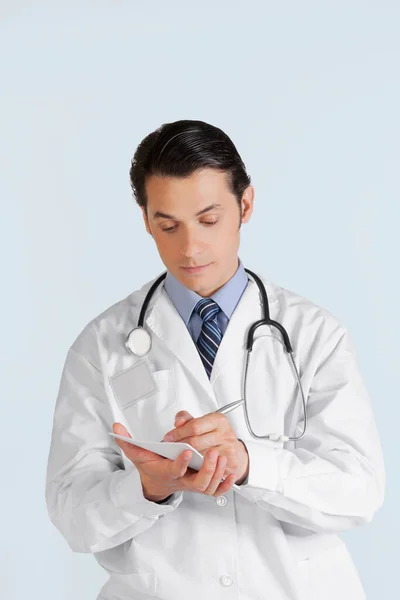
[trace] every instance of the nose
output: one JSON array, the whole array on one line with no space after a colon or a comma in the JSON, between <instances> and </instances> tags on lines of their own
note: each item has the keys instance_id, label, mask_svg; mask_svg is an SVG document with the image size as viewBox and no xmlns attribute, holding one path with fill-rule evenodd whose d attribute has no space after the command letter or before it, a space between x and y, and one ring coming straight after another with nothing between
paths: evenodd
<instances>
[{"instance_id":1,"label":"nose","mask_svg":"<svg viewBox=\"0 0 400 600\"><path fill-rule=\"evenodd\" d=\"M182 231L182 236L180 242L180 252L182 256L189 257L194 257L202 251L202 244L197 233L188 229Z\"/></svg>"}]
</instances>

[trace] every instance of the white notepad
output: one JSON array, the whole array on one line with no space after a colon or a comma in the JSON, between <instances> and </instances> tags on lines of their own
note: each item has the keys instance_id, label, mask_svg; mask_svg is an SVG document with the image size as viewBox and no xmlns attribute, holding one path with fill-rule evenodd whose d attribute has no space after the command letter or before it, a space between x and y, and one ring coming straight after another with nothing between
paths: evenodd
<instances>
[{"instance_id":1,"label":"white notepad","mask_svg":"<svg viewBox=\"0 0 400 600\"><path fill-rule=\"evenodd\" d=\"M183 451L188 450L192 451L192 456L188 466L194 470L199 471L202 465L204 458L201 453L194 449L190 444L182 442L158 442L140 441L109 432L110 435L121 440L140 447L155 453L159 455L173 460L177 458Z\"/></svg>"}]
</instances>

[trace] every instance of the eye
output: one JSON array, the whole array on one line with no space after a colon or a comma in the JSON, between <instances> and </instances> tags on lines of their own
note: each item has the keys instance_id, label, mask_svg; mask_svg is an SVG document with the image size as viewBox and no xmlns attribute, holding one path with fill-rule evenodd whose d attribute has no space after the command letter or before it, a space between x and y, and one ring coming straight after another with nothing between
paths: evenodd
<instances>
[{"instance_id":1,"label":"eye","mask_svg":"<svg viewBox=\"0 0 400 600\"><path fill-rule=\"evenodd\" d=\"M175 230L177 226L175 226L177 225L166 228L161 228L163 232L171 233L171 232ZM213 221L201 221L202 224L209 226L215 225L218 221L219 220L215 220Z\"/></svg>"}]
</instances>

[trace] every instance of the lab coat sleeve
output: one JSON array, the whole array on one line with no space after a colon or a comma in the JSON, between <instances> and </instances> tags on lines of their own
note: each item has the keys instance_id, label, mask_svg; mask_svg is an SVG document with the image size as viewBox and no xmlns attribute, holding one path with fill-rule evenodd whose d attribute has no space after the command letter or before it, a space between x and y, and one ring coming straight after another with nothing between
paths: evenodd
<instances>
[{"instance_id":1,"label":"lab coat sleeve","mask_svg":"<svg viewBox=\"0 0 400 600\"><path fill-rule=\"evenodd\" d=\"M269 447L252 440L245 441L249 457L249 475L246 485L241 486L249 500L271 513L278 519L320 533L339 532L370 522L374 514L383 505L385 485L385 471L381 447L368 394L361 379L349 334L342 328L331 335L322 353L322 358L314 371L306 398L308 415L308 427L305 436L290 449ZM297 436L303 429L304 421L299 421L296 431Z\"/></svg>"},{"instance_id":2,"label":"lab coat sleeve","mask_svg":"<svg viewBox=\"0 0 400 600\"><path fill-rule=\"evenodd\" d=\"M108 432L112 430L113 419L104 390L101 371L98 366L71 346L65 362L54 413L53 429L47 468L45 496L50 519L63 535L71 548L77 552L94 553L117 546L155 525L159 518L176 509L182 499L182 492L177 492L163 505L148 500L144 497L139 472L133 464L125 470L121 451Z\"/></svg>"}]
</instances>

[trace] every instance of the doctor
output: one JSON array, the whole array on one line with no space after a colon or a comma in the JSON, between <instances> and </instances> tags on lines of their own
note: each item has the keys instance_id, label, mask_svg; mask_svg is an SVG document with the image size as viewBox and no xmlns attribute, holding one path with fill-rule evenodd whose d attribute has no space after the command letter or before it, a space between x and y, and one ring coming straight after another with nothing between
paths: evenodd
<instances>
[{"instance_id":1,"label":"doctor","mask_svg":"<svg viewBox=\"0 0 400 600\"><path fill-rule=\"evenodd\" d=\"M278 329L267 325L256 328L246 382L247 411L253 432L258 436L278 431L299 440L277 441L251 435L242 406L224 415L214 411L243 396L243 383L247 352L246 341L251 324L263 317L262 297L254 279L247 273L238 255L241 224L250 221L255 193L235 145L222 130L203 122L183 120L163 125L138 144L130 171L131 184L148 232L152 237L168 274L153 292L142 324L152 340L147 356L134 355L126 344L128 334L137 327L142 304L155 278L93 319L78 335L67 353L56 403L46 482L46 500L50 518L74 552L91 553L110 575L97 600L182 600L186 598L216 600L360 600L366 597L355 566L339 532L369 523L384 501L385 473L381 447L368 394L361 378L349 334L332 314L310 301L260 276L267 292L270 318L284 326L293 347L293 355L307 406L307 428L301 438L305 422L298 382ZM174 461L109 436L109 431L141 440L187 441L205 457L200 472L188 468L191 451L182 452ZM145 367L156 387L149 391L141 371ZM135 269L135 252L130 263Z\"/></svg>"}]
</instances>

